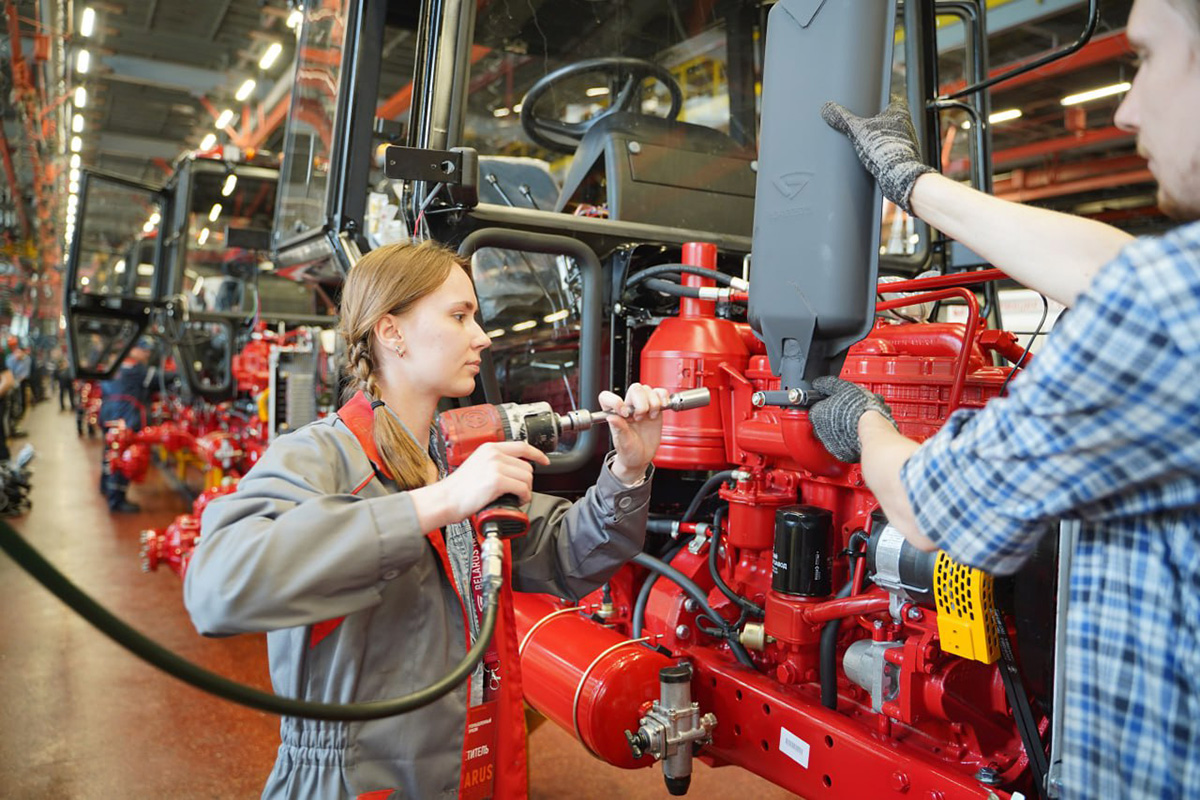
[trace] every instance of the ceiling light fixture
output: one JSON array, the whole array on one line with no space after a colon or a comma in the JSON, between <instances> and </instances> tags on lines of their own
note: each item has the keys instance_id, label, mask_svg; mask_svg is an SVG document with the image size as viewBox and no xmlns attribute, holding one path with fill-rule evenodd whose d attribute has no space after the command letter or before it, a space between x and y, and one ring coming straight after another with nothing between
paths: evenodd
<instances>
[{"instance_id":1,"label":"ceiling light fixture","mask_svg":"<svg viewBox=\"0 0 1200 800\"><path fill-rule=\"evenodd\" d=\"M233 192L237 183L237 176L231 173L227 177L222 188L222 197L229 197Z\"/></svg>"},{"instance_id":2,"label":"ceiling light fixture","mask_svg":"<svg viewBox=\"0 0 1200 800\"><path fill-rule=\"evenodd\" d=\"M1130 82L1119 83L1071 95L1065 97L1060 101L1063 106L1075 105L1118 94L1128 91L1132 86Z\"/></svg>"},{"instance_id":3,"label":"ceiling light fixture","mask_svg":"<svg viewBox=\"0 0 1200 800\"><path fill-rule=\"evenodd\" d=\"M94 34L95 21L96 17L94 9L88 7L82 11L79 31L82 37L90 37Z\"/></svg>"},{"instance_id":4,"label":"ceiling light fixture","mask_svg":"<svg viewBox=\"0 0 1200 800\"><path fill-rule=\"evenodd\" d=\"M247 79L239 88L235 95L235 99L240 102L244 102L252 93L256 85L256 81L253 79Z\"/></svg>"},{"instance_id":5,"label":"ceiling light fixture","mask_svg":"<svg viewBox=\"0 0 1200 800\"><path fill-rule=\"evenodd\" d=\"M278 42L273 42L264 53L259 62L259 68L263 70L268 70L275 62L282 52L282 44Z\"/></svg>"},{"instance_id":6,"label":"ceiling light fixture","mask_svg":"<svg viewBox=\"0 0 1200 800\"><path fill-rule=\"evenodd\" d=\"M74 105L78 108L82 108L86 107L87 101L87 93L84 87L80 86L75 89L74 94Z\"/></svg>"},{"instance_id":7,"label":"ceiling light fixture","mask_svg":"<svg viewBox=\"0 0 1200 800\"><path fill-rule=\"evenodd\" d=\"M995 125L1023 117L1023 112L1019 109L1014 108L990 114L988 118L989 124ZM963 122L961 126L963 130L970 130L973 125L972 120L968 119Z\"/></svg>"},{"instance_id":8,"label":"ceiling light fixture","mask_svg":"<svg viewBox=\"0 0 1200 800\"><path fill-rule=\"evenodd\" d=\"M293 29L299 29L300 26L303 20L303 11L296 9L291 12L286 21L286 27Z\"/></svg>"},{"instance_id":9,"label":"ceiling light fixture","mask_svg":"<svg viewBox=\"0 0 1200 800\"><path fill-rule=\"evenodd\" d=\"M86 50L80 50L77 55L76 69L78 73L83 74L89 73L90 65L90 53Z\"/></svg>"},{"instance_id":10,"label":"ceiling light fixture","mask_svg":"<svg viewBox=\"0 0 1200 800\"><path fill-rule=\"evenodd\" d=\"M535 320L527 320L511 326L511 330L514 332L518 332L531 329L538 324Z\"/></svg>"},{"instance_id":11,"label":"ceiling light fixture","mask_svg":"<svg viewBox=\"0 0 1200 800\"><path fill-rule=\"evenodd\" d=\"M72 131L76 133L83 133L85 122L81 114L75 114L72 121Z\"/></svg>"},{"instance_id":12,"label":"ceiling light fixture","mask_svg":"<svg viewBox=\"0 0 1200 800\"><path fill-rule=\"evenodd\" d=\"M506 107L497 108L492 112L494 117L499 118L505 117L511 114L511 110Z\"/></svg>"},{"instance_id":13,"label":"ceiling light fixture","mask_svg":"<svg viewBox=\"0 0 1200 800\"><path fill-rule=\"evenodd\" d=\"M215 124L218 129L222 129L228 126L234 116L234 112L229 109L224 109L217 118Z\"/></svg>"},{"instance_id":14,"label":"ceiling light fixture","mask_svg":"<svg viewBox=\"0 0 1200 800\"><path fill-rule=\"evenodd\" d=\"M207 241L210 235L210 231L207 227L201 230L198 236L197 241L199 245L204 245Z\"/></svg>"},{"instance_id":15,"label":"ceiling light fixture","mask_svg":"<svg viewBox=\"0 0 1200 800\"><path fill-rule=\"evenodd\" d=\"M81 156L77 153L71 155L69 163L71 170L78 170L81 166Z\"/></svg>"},{"instance_id":16,"label":"ceiling light fixture","mask_svg":"<svg viewBox=\"0 0 1200 800\"><path fill-rule=\"evenodd\" d=\"M217 138L215 134L211 133L207 133L202 139L198 148L202 151L210 150L216 143Z\"/></svg>"},{"instance_id":17,"label":"ceiling light fixture","mask_svg":"<svg viewBox=\"0 0 1200 800\"><path fill-rule=\"evenodd\" d=\"M569 315L569 310L565 309L560 310L545 316L542 320L546 323L552 323L566 319Z\"/></svg>"},{"instance_id":18,"label":"ceiling light fixture","mask_svg":"<svg viewBox=\"0 0 1200 800\"><path fill-rule=\"evenodd\" d=\"M607 96L611 91L606 87L593 87L586 90L586 96L591 97Z\"/></svg>"},{"instance_id":19,"label":"ceiling light fixture","mask_svg":"<svg viewBox=\"0 0 1200 800\"><path fill-rule=\"evenodd\" d=\"M81 137L77 136L73 136L70 143L70 150L75 153L81 152L82 147L82 141Z\"/></svg>"},{"instance_id":20,"label":"ceiling light fixture","mask_svg":"<svg viewBox=\"0 0 1200 800\"><path fill-rule=\"evenodd\" d=\"M211 222L215 222L220 215L222 210L222 206L219 202L212 207L207 219Z\"/></svg>"},{"instance_id":21,"label":"ceiling light fixture","mask_svg":"<svg viewBox=\"0 0 1200 800\"><path fill-rule=\"evenodd\" d=\"M69 172L69 182L79 182L81 175L81 171L77 168L72 168Z\"/></svg>"}]
</instances>

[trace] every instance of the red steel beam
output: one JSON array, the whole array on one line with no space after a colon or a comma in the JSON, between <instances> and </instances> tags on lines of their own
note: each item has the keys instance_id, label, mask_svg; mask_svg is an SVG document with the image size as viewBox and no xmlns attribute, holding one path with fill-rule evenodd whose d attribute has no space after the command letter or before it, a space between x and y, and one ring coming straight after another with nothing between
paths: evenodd
<instances>
[{"instance_id":1,"label":"red steel beam","mask_svg":"<svg viewBox=\"0 0 1200 800\"><path fill-rule=\"evenodd\" d=\"M413 87L411 81L378 106L376 113L376 117L391 120L410 109ZM471 65L475 64L490 52L490 48L480 45L473 45L471 55Z\"/></svg>"},{"instance_id":2,"label":"red steel beam","mask_svg":"<svg viewBox=\"0 0 1200 800\"><path fill-rule=\"evenodd\" d=\"M1104 189L1137 184L1151 183L1155 180L1149 169L1142 169L1127 172L1097 176L1068 182L1060 182L1032 189L1017 189L1003 193L998 191L994 194L1000 198L1017 202L1028 202L1056 197L1066 196Z\"/></svg>"},{"instance_id":3,"label":"red steel beam","mask_svg":"<svg viewBox=\"0 0 1200 800\"><path fill-rule=\"evenodd\" d=\"M999 169L1006 166L1064 152L1102 144L1115 144L1135 139L1135 134L1110 125L1109 127L1090 129L1058 138L1035 142L997 151L993 155L993 169ZM947 174L964 173L969 165L968 159L959 159L948 164Z\"/></svg>"},{"instance_id":4,"label":"red steel beam","mask_svg":"<svg viewBox=\"0 0 1200 800\"><path fill-rule=\"evenodd\" d=\"M1147 160L1137 155L1116 156L1117 157L1054 165L1045 168L1013 170L1008 176L996 180L994 190L998 192L1006 192L1024 189L1031 190L1059 183L1066 183L1107 174L1134 172L1146 168Z\"/></svg>"},{"instance_id":5,"label":"red steel beam","mask_svg":"<svg viewBox=\"0 0 1200 800\"><path fill-rule=\"evenodd\" d=\"M20 220L23 237L28 240L30 234L30 222L25 208L25 204L18 186L13 162L11 149L3 128L4 124L0 123L0 158L2 158L6 178L10 187Z\"/></svg>"},{"instance_id":6,"label":"red steel beam","mask_svg":"<svg viewBox=\"0 0 1200 800\"><path fill-rule=\"evenodd\" d=\"M1125 31L1121 30L1095 37L1074 54L1049 63L1038 69L1015 77L992 88L993 94L1066 74L1132 54ZM1031 63L1046 54L1042 53L1026 59L996 68L989 73L990 78L1025 64ZM968 86L964 80L939 87L943 96L959 91Z\"/></svg>"}]
</instances>

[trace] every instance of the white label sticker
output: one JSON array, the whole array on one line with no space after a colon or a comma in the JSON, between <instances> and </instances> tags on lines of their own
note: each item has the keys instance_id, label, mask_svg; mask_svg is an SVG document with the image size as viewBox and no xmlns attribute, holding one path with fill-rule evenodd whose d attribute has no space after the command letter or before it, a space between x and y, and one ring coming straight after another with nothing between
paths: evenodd
<instances>
[{"instance_id":1,"label":"white label sticker","mask_svg":"<svg viewBox=\"0 0 1200 800\"><path fill-rule=\"evenodd\" d=\"M779 747L780 751L805 768L809 767L810 744L781 726Z\"/></svg>"}]
</instances>

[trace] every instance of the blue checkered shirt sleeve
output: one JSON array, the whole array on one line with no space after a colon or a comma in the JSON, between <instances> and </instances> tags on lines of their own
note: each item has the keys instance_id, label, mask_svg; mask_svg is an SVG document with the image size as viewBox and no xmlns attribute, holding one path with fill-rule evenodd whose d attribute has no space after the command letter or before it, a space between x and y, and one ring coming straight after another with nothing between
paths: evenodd
<instances>
[{"instance_id":1,"label":"blue checkered shirt sleeve","mask_svg":"<svg viewBox=\"0 0 1200 800\"><path fill-rule=\"evenodd\" d=\"M1012 574L1030 554L1040 536L1060 518L1102 523L1200 505L1200 283L1200 222L1159 238L1138 240L1102 269L1074 309L1060 322L1028 369L1013 381L1009 396L992 400L983 410L956 412L942 429L910 457L901 473L921 531L958 561L998 574Z\"/></svg>"}]
</instances>

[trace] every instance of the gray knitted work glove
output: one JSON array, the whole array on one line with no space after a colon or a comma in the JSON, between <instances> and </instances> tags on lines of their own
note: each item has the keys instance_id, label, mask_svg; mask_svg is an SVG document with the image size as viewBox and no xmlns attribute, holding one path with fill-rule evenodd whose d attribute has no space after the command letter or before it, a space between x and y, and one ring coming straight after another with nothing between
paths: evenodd
<instances>
[{"instance_id":1,"label":"gray knitted work glove","mask_svg":"<svg viewBox=\"0 0 1200 800\"><path fill-rule=\"evenodd\" d=\"M867 118L857 116L837 103L828 102L821 108L821 117L834 129L848 136L855 148L857 155L869 172L874 175L886 197L909 213L913 214L910 200L915 182L922 175L936 170L923 163L913 124L906 103L902 97L896 96L885 110L876 116Z\"/></svg>"},{"instance_id":2,"label":"gray knitted work glove","mask_svg":"<svg viewBox=\"0 0 1200 800\"><path fill-rule=\"evenodd\" d=\"M891 411L881 396L870 392L858 385L832 376L824 376L813 380L813 387L828 396L812 406L808 414L816 436L831 454L841 462L856 463L861 460L861 444L858 434L858 424L863 412L876 411L895 424Z\"/></svg>"}]
</instances>

